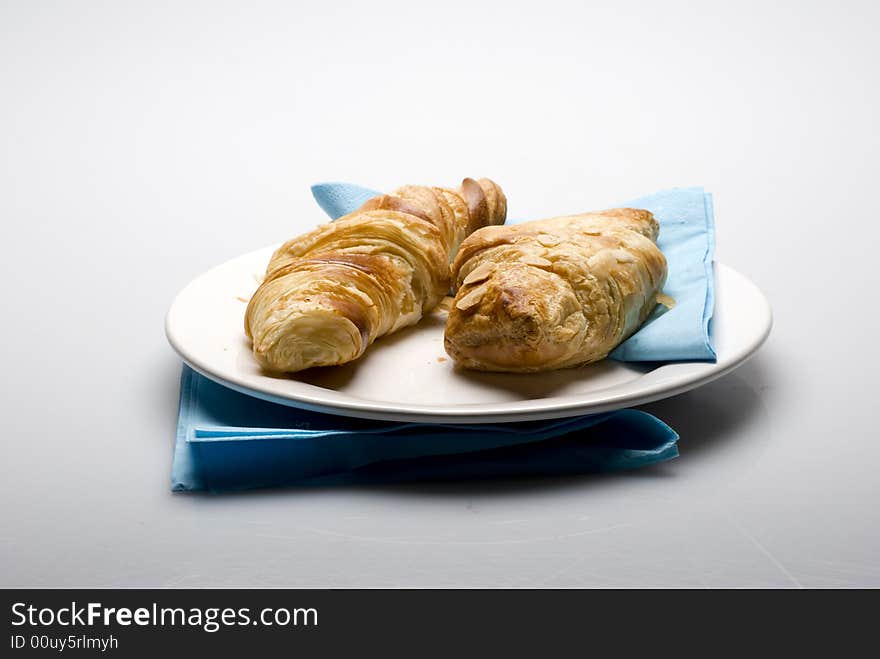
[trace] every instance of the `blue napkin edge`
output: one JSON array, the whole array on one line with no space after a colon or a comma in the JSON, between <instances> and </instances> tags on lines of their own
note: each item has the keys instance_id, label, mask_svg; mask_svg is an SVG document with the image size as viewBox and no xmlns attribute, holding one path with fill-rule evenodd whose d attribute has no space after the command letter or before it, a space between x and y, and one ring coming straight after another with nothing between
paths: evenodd
<instances>
[{"instance_id":1,"label":"blue napkin edge","mask_svg":"<svg viewBox=\"0 0 880 659\"><path fill-rule=\"evenodd\" d=\"M703 329L705 340L705 347L712 361L717 360L717 355L711 340L711 321L714 315L715 300L714 255L716 246L715 239L714 204L713 195L704 191L704 202L706 210L707 248L703 261L705 269L707 285L707 292L703 315Z\"/></svg>"},{"instance_id":2,"label":"blue napkin edge","mask_svg":"<svg viewBox=\"0 0 880 659\"><path fill-rule=\"evenodd\" d=\"M201 480L188 455L187 437L192 408L195 402L196 387L192 375L195 371L185 362L182 366L179 381L178 419L177 429L172 460L171 481L171 487L172 491L198 490Z\"/></svg>"},{"instance_id":3,"label":"blue napkin edge","mask_svg":"<svg viewBox=\"0 0 880 659\"><path fill-rule=\"evenodd\" d=\"M343 182L321 182L311 186L311 194L321 209L334 221L359 207L368 200L382 194L381 192L355 184ZM349 209L343 209L339 203L340 199L344 199Z\"/></svg>"},{"instance_id":4,"label":"blue napkin edge","mask_svg":"<svg viewBox=\"0 0 880 659\"><path fill-rule=\"evenodd\" d=\"M717 361L717 354L712 344L711 321L714 314L715 298L714 260L715 240L714 208L712 195L701 186L694 187L676 187L663 190L641 197L625 204L632 207L640 207L640 200L666 192L699 192L702 196L704 211L703 215L706 239L705 249L702 259L706 289L701 317L702 345L698 348L703 351L703 355L690 355L678 358L673 356L661 359L649 358L642 358L632 353L629 343L638 333L638 331L620 344L608 355L609 359L631 363L649 363L653 362L670 363L679 361L690 362L706 361L713 362Z\"/></svg>"},{"instance_id":5,"label":"blue napkin edge","mask_svg":"<svg viewBox=\"0 0 880 659\"><path fill-rule=\"evenodd\" d=\"M451 480L481 477L483 467L472 461L468 463L468 457L511 449L526 450L532 445L540 456L543 442L564 438L576 432L611 421L627 420L631 423L649 425L653 433L662 433L664 440L657 447L636 449L604 446L586 447L597 452L591 456L581 456L567 468L545 467L533 470L520 464L504 465L490 464L488 477L547 476L558 474L581 474L632 469L669 460L678 456L678 434L661 420L645 412L631 409L547 421L546 431L522 436L511 444L447 454L399 458L370 462L352 470L320 474L284 483L260 484L246 484L235 487L212 485L209 478L200 472L192 451L194 428L190 426L191 412L198 399L198 385L201 379L211 380L184 363L181 370L178 421L172 464L171 489L175 492L211 492L218 493L267 487L302 487L357 483ZM422 471L396 474L389 470L392 464L423 464ZM463 464L455 466L444 475L431 460L453 462L459 459ZM456 424L392 424L402 427L434 426L457 429ZM243 437L235 441L265 441L264 436ZM487 428L502 426L507 424L487 424ZM233 395L248 395L229 389ZM292 437L275 437L270 439L296 439ZM480 429L480 425L468 425L472 429Z\"/></svg>"}]
</instances>

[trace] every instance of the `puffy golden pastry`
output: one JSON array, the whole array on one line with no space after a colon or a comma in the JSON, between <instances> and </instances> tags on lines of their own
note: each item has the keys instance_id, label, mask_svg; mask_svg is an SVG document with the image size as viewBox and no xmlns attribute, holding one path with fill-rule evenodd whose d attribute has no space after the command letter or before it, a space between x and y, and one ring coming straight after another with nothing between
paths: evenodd
<instances>
[{"instance_id":1,"label":"puffy golden pastry","mask_svg":"<svg viewBox=\"0 0 880 659\"><path fill-rule=\"evenodd\" d=\"M654 308L666 277L666 259L655 243L659 227L651 212L624 208L535 221L517 225L481 229L463 241L453 265L453 278L457 292L448 317L444 346L456 363L466 368L485 371L534 372L574 366L600 360L637 329Z\"/></svg>"},{"instance_id":2,"label":"puffy golden pastry","mask_svg":"<svg viewBox=\"0 0 880 659\"><path fill-rule=\"evenodd\" d=\"M458 190L410 185L369 200L360 209L285 243L272 256L263 281L250 300L245 317L245 332L252 342L253 353L261 365L271 371L293 372L312 367L342 364L360 357L371 343L379 337L418 322L424 314L434 308L449 291L451 261L464 238L478 228L503 223L506 216L506 197L494 181L465 179Z\"/></svg>"}]
</instances>

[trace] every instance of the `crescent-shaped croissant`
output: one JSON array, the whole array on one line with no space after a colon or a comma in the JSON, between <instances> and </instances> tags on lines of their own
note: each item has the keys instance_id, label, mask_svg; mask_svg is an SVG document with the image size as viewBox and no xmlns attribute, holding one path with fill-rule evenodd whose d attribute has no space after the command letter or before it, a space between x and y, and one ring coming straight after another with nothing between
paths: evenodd
<instances>
[{"instance_id":1,"label":"crescent-shaped croissant","mask_svg":"<svg viewBox=\"0 0 880 659\"><path fill-rule=\"evenodd\" d=\"M449 291L451 261L462 241L477 228L503 223L506 216L506 198L498 185L487 179L466 179L458 190L409 185L367 201L360 209L285 243L272 256L263 281L250 300L245 316L245 332L252 342L254 356L263 367L271 371L293 372L316 366L338 365L357 359L375 339L418 322L424 314L434 308Z\"/></svg>"},{"instance_id":2,"label":"crescent-shaped croissant","mask_svg":"<svg viewBox=\"0 0 880 659\"><path fill-rule=\"evenodd\" d=\"M540 220L517 225L481 229L463 242L453 265L453 278L457 292L446 326L445 349L458 365L475 370L513 372L534 372L574 366L600 360L637 329L654 308L666 279L666 259L655 243L659 227L650 211L624 208L586 214Z\"/></svg>"}]
</instances>

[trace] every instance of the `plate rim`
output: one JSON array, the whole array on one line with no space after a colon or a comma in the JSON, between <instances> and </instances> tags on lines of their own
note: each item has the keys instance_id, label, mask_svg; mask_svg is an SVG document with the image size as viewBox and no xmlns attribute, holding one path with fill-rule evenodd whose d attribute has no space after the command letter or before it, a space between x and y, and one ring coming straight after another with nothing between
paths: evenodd
<instances>
[{"instance_id":1,"label":"plate rim","mask_svg":"<svg viewBox=\"0 0 880 659\"><path fill-rule=\"evenodd\" d=\"M626 382L608 389L609 394L587 402L578 399L578 394L530 400L480 404L480 409L460 405L444 407L435 405L413 404L391 404L352 397L347 401L341 402L307 394L288 397L241 383L213 372L197 360L177 341L172 328L172 317L179 299L190 285L234 260L270 249L264 248L246 253L213 267L191 280L175 297L165 317L165 335L171 346L189 367L205 377L235 391L273 403L342 416L377 420L451 424L515 422L552 419L607 412L643 404L674 396L702 386L727 374L749 360L767 340L773 325L772 309L765 295L751 280L731 267L717 261L713 262L716 272L722 270L740 279L751 287L762 304L764 325L760 333L736 353L725 358L724 363L700 361L667 362L650 373L683 364L701 364L706 366L705 371L689 379L670 385L661 380L650 384L638 393L626 390ZM623 391L613 392L619 387L624 387Z\"/></svg>"}]
</instances>

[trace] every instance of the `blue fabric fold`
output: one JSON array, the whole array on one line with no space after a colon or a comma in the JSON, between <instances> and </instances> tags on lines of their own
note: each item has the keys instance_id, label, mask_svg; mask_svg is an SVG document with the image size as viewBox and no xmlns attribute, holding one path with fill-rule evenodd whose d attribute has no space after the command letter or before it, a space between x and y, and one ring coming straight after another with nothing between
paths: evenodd
<instances>
[{"instance_id":1,"label":"blue fabric fold","mask_svg":"<svg viewBox=\"0 0 880 659\"><path fill-rule=\"evenodd\" d=\"M372 189L349 183L335 182L327 182L313 185L311 189L313 196L320 207L331 219L335 220L357 209L368 200L383 193Z\"/></svg>"},{"instance_id":2,"label":"blue fabric fold","mask_svg":"<svg viewBox=\"0 0 880 659\"><path fill-rule=\"evenodd\" d=\"M677 457L677 435L671 428L647 413L631 410L548 421L482 425L453 425L380 422L317 413L264 401L232 390L206 378L184 365L181 378L179 419L172 470L173 490L205 490L217 492L276 486L308 486L531 475L571 474L637 468Z\"/></svg>"},{"instance_id":3,"label":"blue fabric fold","mask_svg":"<svg viewBox=\"0 0 880 659\"><path fill-rule=\"evenodd\" d=\"M714 244L714 216L711 196L700 187L669 189L622 203L621 206L648 209L654 214L660 225L658 245L667 257L668 274L664 292L675 300L675 306L671 309L659 306L638 332L614 350L609 357L621 361L715 361L716 355L711 343L710 322L714 309L714 283L713 272ZM333 219L354 211L368 199L382 193L349 183L322 183L312 186L312 193L320 207ZM508 219L507 224L517 224L519 220Z\"/></svg>"},{"instance_id":4,"label":"blue fabric fold","mask_svg":"<svg viewBox=\"0 0 880 659\"><path fill-rule=\"evenodd\" d=\"M668 273L664 292L675 300L675 306L668 310L660 305L637 332L611 353L611 358L623 361L715 361L716 355L711 343L710 323L714 310L714 221L712 197L700 187L667 190L626 202L626 206L650 210L661 224L657 243L667 259Z\"/></svg>"}]
</instances>

